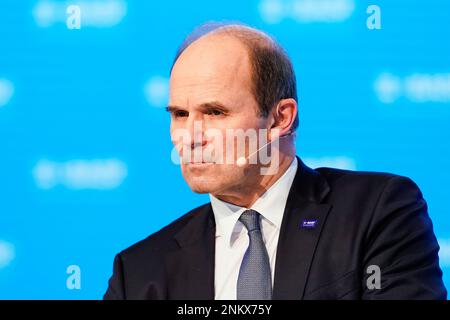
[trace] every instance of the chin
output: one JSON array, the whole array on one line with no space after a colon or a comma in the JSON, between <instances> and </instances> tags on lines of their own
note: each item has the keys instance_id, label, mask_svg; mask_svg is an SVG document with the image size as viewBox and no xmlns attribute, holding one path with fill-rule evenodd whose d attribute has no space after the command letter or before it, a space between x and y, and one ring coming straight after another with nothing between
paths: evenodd
<instances>
[{"instance_id":1,"label":"chin","mask_svg":"<svg viewBox=\"0 0 450 320\"><path fill-rule=\"evenodd\" d=\"M207 194L211 193L210 189L205 187L204 187L192 186L194 187L190 187L190 188L194 193L201 194Z\"/></svg>"},{"instance_id":2,"label":"chin","mask_svg":"<svg viewBox=\"0 0 450 320\"><path fill-rule=\"evenodd\" d=\"M182 168L182 173L185 180L192 191L200 194L211 193L213 194L224 190L229 188L230 186L235 185L238 180L236 178L234 172L230 171L223 172L220 167L209 168L207 171L200 172L195 170L190 170L187 168Z\"/></svg>"},{"instance_id":3,"label":"chin","mask_svg":"<svg viewBox=\"0 0 450 320\"><path fill-rule=\"evenodd\" d=\"M205 176L200 176L192 175L188 173L189 174L183 174L184 178L187 183L189 187L193 192L201 194L213 192L216 188L217 183L217 179L213 179Z\"/></svg>"},{"instance_id":4,"label":"chin","mask_svg":"<svg viewBox=\"0 0 450 320\"><path fill-rule=\"evenodd\" d=\"M210 193L215 192L213 191L217 189L209 183L203 182L188 182L188 184L190 188L193 192L201 194Z\"/></svg>"}]
</instances>

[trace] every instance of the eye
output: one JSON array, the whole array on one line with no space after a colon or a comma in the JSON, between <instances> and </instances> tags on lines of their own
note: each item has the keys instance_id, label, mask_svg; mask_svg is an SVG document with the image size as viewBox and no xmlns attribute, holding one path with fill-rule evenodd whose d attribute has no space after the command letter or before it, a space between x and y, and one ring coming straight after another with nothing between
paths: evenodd
<instances>
[{"instance_id":1,"label":"eye","mask_svg":"<svg viewBox=\"0 0 450 320\"><path fill-rule=\"evenodd\" d=\"M207 114L210 115L216 116L223 115L224 113L224 112L218 109L210 109L212 110L208 110Z\"/></svg>"},{"instance_id":2,"label":"eye","mask_svg":"<svg viewBox=\"0 0 450 320\"><path fill-rule=\"evenodd\" d=\"M187 117L189 113L187 111L181 110L177 110L172 113L175 118L183 117Z\"/></svg>"}]
</instances>

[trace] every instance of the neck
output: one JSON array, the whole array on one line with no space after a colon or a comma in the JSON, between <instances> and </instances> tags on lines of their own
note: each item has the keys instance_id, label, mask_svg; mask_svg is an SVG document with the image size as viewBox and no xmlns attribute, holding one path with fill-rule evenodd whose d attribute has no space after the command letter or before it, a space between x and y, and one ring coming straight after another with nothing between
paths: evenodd
<instances>
[{"instance_id":1,"label":"neck","mask_svg":"<svg viewBox=\"0 0 450 320\"><path fill-rule=\"evenodd\" d=\"M221 200L241 207L250 208L257 200L259 198L284 174L289 167L293 160L296 155L284 155L280 157L279 168L276 174L272 175L258 175L258 178L249 185L248 186L240 187L236 190L234 192L230 192L226 194L212 194L217 198Z\"/></svg>"}]
</instances>

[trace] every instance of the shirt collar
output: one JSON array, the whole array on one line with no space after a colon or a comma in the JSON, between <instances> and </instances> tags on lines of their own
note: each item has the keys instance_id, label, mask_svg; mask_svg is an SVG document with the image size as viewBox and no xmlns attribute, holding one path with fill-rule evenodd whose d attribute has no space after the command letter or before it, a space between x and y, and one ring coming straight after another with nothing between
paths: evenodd
<instances>
[{"instance_id":1,"label":"shirt collar","mask_svg":"<svg viewBox=\"0 0 450 320\"><path fill-rule=\"evenodd\" d=\"M283 216L289 192L297 170L297 160L295 156L293 160L285 172L250 208L260 213L264 219L279 229L281 226ZM216 236L222 236L231 241L231 236L238 220L240 216L247 208L238 206L221 200L210 194L210 199L216 223Z\"/></svg>"}]
</instances>

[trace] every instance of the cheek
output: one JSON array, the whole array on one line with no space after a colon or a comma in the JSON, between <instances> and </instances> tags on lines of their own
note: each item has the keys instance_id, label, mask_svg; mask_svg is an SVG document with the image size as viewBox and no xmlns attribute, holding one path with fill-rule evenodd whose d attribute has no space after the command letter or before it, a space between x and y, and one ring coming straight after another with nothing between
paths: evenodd
<instances>
[{"instance_id":1,"label":"cheek","mask_svg":"<svg viewBox=\"0 0 450 320\"><path fill-rule=\"evenodd\" d=\"M172 143L179 153L181 152L183 141L189 141L189 137L187 136L187 132L183 128L179 126L171 125L170 132L170 138Z\"/></svg>"},{"instance_id":2,"label":"cheek","mask_svg":"<svg viewBox=\"0 0 450 320\"><path fill-rule=\"evenodd\" d=\"M178 135L176 134L179 130L178 126L173 123L173 121L171 121L169 132L171 140L173 141L171 142L174 142L176 138L179 139L179 137L175 137Z\"/></svg>"}]
</instances>

